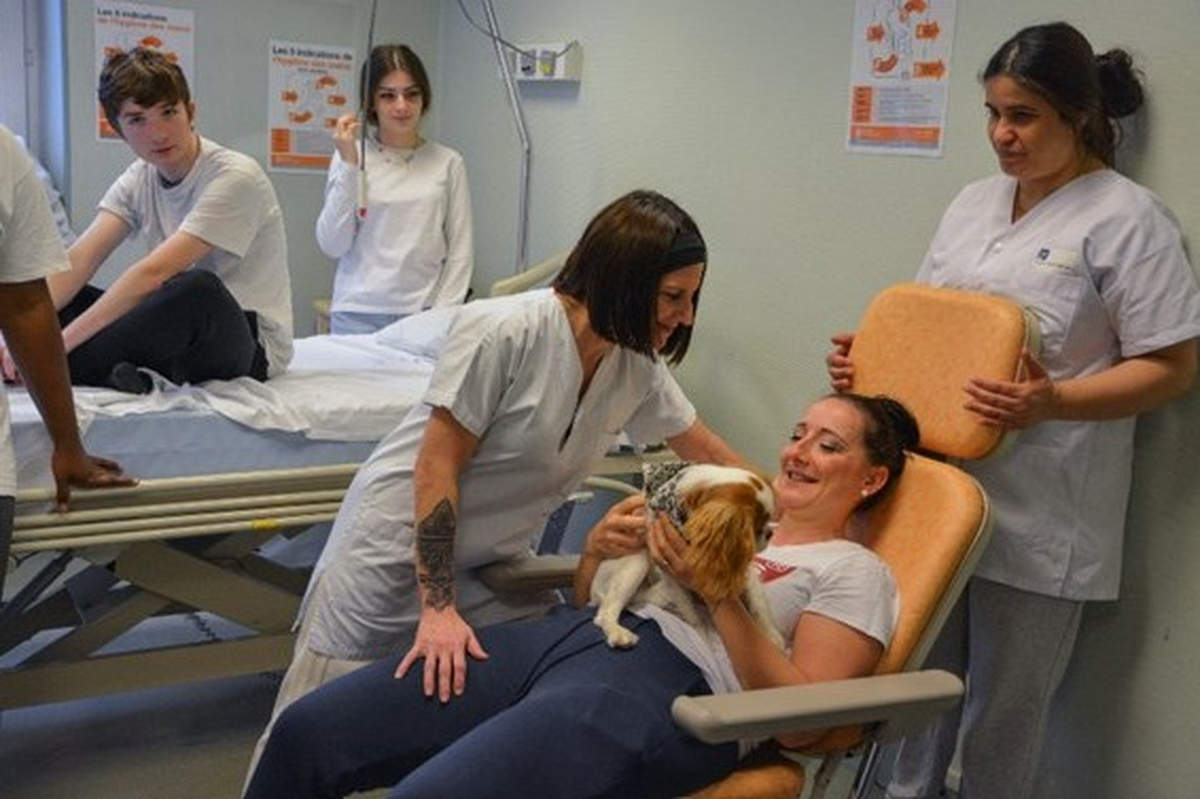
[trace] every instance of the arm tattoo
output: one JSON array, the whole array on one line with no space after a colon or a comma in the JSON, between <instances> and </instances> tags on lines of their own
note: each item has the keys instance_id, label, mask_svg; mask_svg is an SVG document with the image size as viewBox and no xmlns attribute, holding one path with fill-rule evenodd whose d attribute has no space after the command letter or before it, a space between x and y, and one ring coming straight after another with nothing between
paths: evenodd
<instances>
[{"instance_id":1,"label":"arm tattoo","mask_svg":"<svg viewBox=\"0 0 1200 799\"><path fill-rule=\"evenodd\" d=\"M435 610L442 610L451 605L454 598L453 553L456 528L456 520L453 508L448 499L443 498L427 516L417 525L416 538L418 561L418 582L424 587L427 604Z\"/></svg>"}]
</instances>

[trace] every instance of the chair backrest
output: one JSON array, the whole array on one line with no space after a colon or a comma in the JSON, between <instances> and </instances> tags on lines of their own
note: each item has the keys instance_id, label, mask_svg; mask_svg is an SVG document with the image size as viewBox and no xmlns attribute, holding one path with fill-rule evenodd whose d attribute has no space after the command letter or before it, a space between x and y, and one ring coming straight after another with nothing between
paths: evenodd
<instances>
[{"instance_id":1,"label":"chair backrest","mask_svg":"<svg viewBox=\"0 0 1200 799\"><path fill-rule=\"evenodd\" d=\"M883 291L868 305L850 353L855 370L853 390L866 394L888 394L906 404L920 425L922 449L941 455L964 459L979 458L997 449L1003 431L982 424L977 416L963 407L965 382L973 376L1010 380L1019 374L1021 349L1036 351L1035 326L1019 306L998 296L912 284L899 284ZM976 482L959 469L921 456L912 456L903 476L889 498L874 509L864 528L874 535L867 543L889 564L899 583L902 609L900 623L877 672L882 673L919 667L970 573L986 538L987 497Z\"/></svg>"},{"instance_id":2,"label":"chair backrest","mask_svg":"<svg viewBox=\"0 0 1200 799\"><path fill-rule=\"evenodd\" d=\"M988 533L990 510L985 493L974 479L954 466L913 454L892 494L870 512L865 528L873 532L865 542L888 564L896 580L901 601L900 615L892 640L875 670L879 674L919 668L980 554Z\"/></svg>"},{"instance_id":3,"label":"chair backrest","mask_svg":"<svg viewBox=\"0 0 1200 799\"><path fill-rule=\"evenodd\" d=\"M964 459L980 458L998 449L1004 432L982 424L975 415L963 408L963 385L974 375L1010 381L1019 374L1021 349L1037 350L1035 326L1020 307L1000 297L905 283L882 291L869 305L849 353L855 370L853 389L862 394L887 394L906 404L921 427L921 448L932 454ZM862 526L868 537L863 540L889 565L897 581L901 605L900 618L891 643L876 668L876 674L919 669L983 551L990 529L990 510L985 492L973 478L951 464L913 454L892 494L871 512ZM812 749L832 752L855 745L864 735L860 727L831 730Z\"/></svg>"},{"instance_id":4,"label":"chair backrest","mask_svg":"<svg viewBox=\"0 0 1200 799\"><path fill-rule=\"evenodd\" d=\"M1001 442L1004 431L981 423L978 417L962 408L963 387L972 376L1011 381L1019 374L1021 349L1037 353L1036 324L1030 324L1026 310L999 296L912 284L900 284L883 290L869 305L861 321L850 352L855 371L854 390L864 394L886 394L903 402L921 423L921 449L950 457L976 459L993 452Z\"/></svg>"}]
</instances>

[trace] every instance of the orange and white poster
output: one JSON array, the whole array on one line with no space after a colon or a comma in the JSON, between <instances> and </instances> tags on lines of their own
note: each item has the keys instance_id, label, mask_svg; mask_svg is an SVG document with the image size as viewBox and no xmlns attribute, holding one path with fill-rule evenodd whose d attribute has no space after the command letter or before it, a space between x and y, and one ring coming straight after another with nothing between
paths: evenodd
<instances>
[{"instance_id":1,"label":"orange and white poster","mask_svg":"<svg viewBox=\"0 0 1200 799\"><path fill-rule=\"evenodd\" d=\"M96 86L104 64L113 54L140 47L160 51L170 60L180 66L190 86L194 87L194 12L189 9L170 8L107 0L96 0L94 24ZM97 136L99 140L119 140L120 136L107 120L101 106L97 103Z\"/></svg>"},{"instance_id":2,"label":"orange and white poster","mask_svg":"<svg viewBox=\"0 0 1200 799\"><path fill-rule=\"evenodd\" d=\"M271 169L295 171L326 171L334 149L332 132L338 116L357 109L355 53L352 48L271 40L269 44L268 164Z\"/></svg>"},{"instance_id":3,"label":"orange and white poster","mask_svg":"<svg viewBox=\"0 0 1200 799\"><path fill-rule=\"evenodd\" d=\"M942 155L956 0L855 0L847 147L852 152L937 156Z\"/></svg>"}]
</instances>

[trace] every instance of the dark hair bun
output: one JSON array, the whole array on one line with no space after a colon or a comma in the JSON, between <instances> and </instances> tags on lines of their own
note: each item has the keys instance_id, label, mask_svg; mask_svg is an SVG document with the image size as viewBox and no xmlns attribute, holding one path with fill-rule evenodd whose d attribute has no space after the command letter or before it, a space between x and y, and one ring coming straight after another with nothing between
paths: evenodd
<instances>
[{"instance_id":1,"label":"dark hair bun","mask_svg":"<svg viewBox=\"0 0 1200 799\"><path fill-rule=\"evenodd\" d=\"M1111 118L1119 118L1130 115L1139 109L1144 103L1144 93L1138 74L1134 68L1130 54L1119 48L1115 48L1096 56L1096 63L1101 88L1102 100L1105 114Z\"/></svg>"},{"instance_id":2,"label":"dark hair bun","mask_svg":"<svg viewBox=\"0 0 1200 799\"><path fill-rule=\"evenodd\" d=\"M916 448L920 439L919 425L915 418L903 404L890 397L881 395L876 397L896 436L897 442L903 450L910 451Z\"/></svg>"}]
</instances>

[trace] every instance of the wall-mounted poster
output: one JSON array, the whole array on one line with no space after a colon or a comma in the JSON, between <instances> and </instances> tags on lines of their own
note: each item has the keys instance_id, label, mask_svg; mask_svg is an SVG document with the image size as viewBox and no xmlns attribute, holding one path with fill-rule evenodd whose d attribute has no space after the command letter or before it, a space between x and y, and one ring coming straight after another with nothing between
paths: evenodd
<instances>
[{"instance_id":1,"label":"wall-mounted poster","mask_svg":"<svg viewBox=\"0 0 1200 799\"><path fill-rule=\"evenodd\" d=\"M847 148L853 152L940 156L942 151L956 5L956 0L855 0Z\"/></svg>"},{"instance_id":2,"label":"wall-mounted poster","mask_svg":"<svg viewBox=\"0 0 1200 799\"><path fill-rule=\"evenodd\" d=\"M326 171L334 149L332 132L338 116L356 109L355 51L351 48L273 40L269 42L268 166L274 170Z\"/></svg>"},{"instance_id":3,"label":"wall-mounted poster","mask_svg":"<svg viewBox=\"0 0 1200 799\"><path fill-rule=\"evenodd\" d=\"M169 60L179 65L190 85L194 87L194 12L188 9L169 8L106 0L96 0L94 25L96 86L104 64L113 54L140 47L160 51ZM97 139L102 140L118 140L119 135L106 118L102 108L97 102Z\"/></svg>"}]
</instances>

